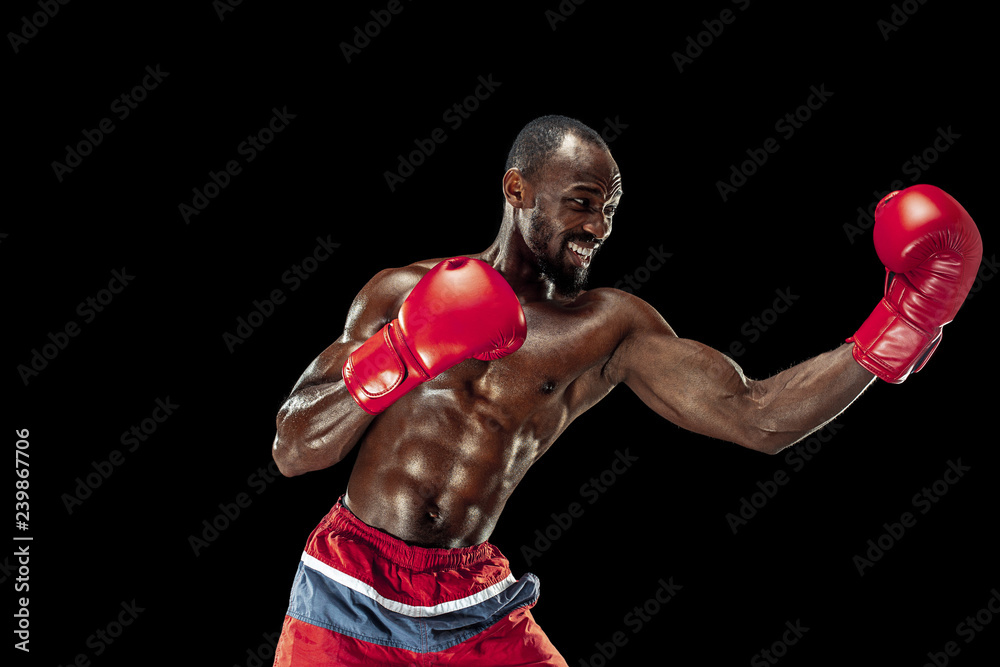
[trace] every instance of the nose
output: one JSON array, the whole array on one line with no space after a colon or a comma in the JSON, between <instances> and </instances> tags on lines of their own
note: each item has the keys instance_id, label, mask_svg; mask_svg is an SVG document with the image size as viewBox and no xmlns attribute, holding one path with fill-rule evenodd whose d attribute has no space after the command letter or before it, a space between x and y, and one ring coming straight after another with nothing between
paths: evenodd
<instances>
[{"instance_id":1,"label":"nose","mask_svg":"<svg viewBox=\"0 0 1000 667\"><path fill-rule=\"evenodd\" d=\"M583 230L591 234L599 241L603 241L610 235L612 226L612 220L610 216L606 216L602 212L596 214L583 225Z\"/></svg>"}]
</instances>

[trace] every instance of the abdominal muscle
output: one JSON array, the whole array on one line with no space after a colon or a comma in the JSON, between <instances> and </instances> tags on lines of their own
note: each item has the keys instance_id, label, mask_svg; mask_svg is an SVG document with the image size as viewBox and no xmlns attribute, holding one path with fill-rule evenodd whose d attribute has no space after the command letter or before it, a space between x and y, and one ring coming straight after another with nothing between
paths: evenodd
<instances>
[{"instance_id":1,"label":"abdominal muscle","mask_svg":"<svg viewBox=\"0 0 1000 667\"><path fill-rule=\"evenodd\" d=\"M490 536L510 495L529 468L577 416L599 400L612 386L602 379L599 371L620 339L619 327L608 327L599 307L602 302L597 294L570 308L531 303L524 307L530 333L520 351L490 363L469 359L405 394L370 424L358 445L358 455L348 484L347 507L364 522L413 545L441 548L457 548L482 543Z\"/></svg>"},{"instance_id":2,"label":"abdominal muscle","mask_svg":"<svg viewBox=\"0 0 1000 667\"><path fill-rule=\"evenodd\" d=\"M400 404L400 410L385 413L374 422L359 445L359 452L349 482L344 504L364 522L412 545L439 548L458 548L482 543L488 539L508 498L527 470L543 451L539 441L524 432L530 429L517 428L515 433L484 414L437 406L432 409L408 410ZM398 416L403 414L409 417L399 424Z\"/></svg>"}]
</instances>

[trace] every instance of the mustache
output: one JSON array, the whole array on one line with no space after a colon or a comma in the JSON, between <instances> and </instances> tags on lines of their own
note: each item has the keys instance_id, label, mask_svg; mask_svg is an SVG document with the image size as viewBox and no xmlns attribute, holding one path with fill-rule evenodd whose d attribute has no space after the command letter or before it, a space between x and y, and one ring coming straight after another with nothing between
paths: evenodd
<instances>
[{"instance_id":1,"label":"mustache","mask_svg":"<svg viewBox=\"0 0 1000 667\"><path fill-rule=\"evenodd\" d=\"M591 234L574 234L576 235L566 237L564 241L568 242L570 241L578 243L594 244L594 250L598 248L604 243L604 239L599 239L595 236Z\"/></svg>"}]
</instances>

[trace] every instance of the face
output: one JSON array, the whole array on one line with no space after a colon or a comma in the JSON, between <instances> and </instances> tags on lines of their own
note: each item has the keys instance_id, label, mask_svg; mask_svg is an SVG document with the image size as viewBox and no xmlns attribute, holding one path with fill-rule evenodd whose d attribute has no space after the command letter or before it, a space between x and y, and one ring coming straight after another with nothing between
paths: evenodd
<instances>
[{"instance_id":1,"label":"face","mask_svg":"<svg viewBox=\"0 0 1000 667\"><path fill-rule=\"evenodd\" d=\"M568 134L561 147L549 161L542 173L536 176L535 205L527 219L527 229L522 232L527 245L534 255L539 271L553 282L557 291L565 295L574 295L584 288L591 265L601 245L611 233L612 219L622 195L621 180L617 165L609 153Z\"/></svg>"}]
</instances>

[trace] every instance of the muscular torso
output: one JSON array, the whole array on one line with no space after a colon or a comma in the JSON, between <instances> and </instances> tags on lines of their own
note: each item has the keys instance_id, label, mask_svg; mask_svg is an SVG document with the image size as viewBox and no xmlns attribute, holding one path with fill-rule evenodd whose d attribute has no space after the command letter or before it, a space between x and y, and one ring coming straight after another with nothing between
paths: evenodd
<instances>
[{"instance_id":1,"label":"muscular torso","mask_svg":"<svg viewBox=\"0 0 1000 667\"><path fill-rule=\"evenodd\" d=\"M373 421L359 443L358 456L349 481L347 502L351 510L365 522L415 545L451 548L476 544L488 539L509 496L526 472L572 421L608 393L614 385L605 373L606 365L624 334L612 289L586 292L571 303L546 301L523 304L528 334L519 351L493 362L468 359L406 394Z\"/></svg>"}]
</instances>

